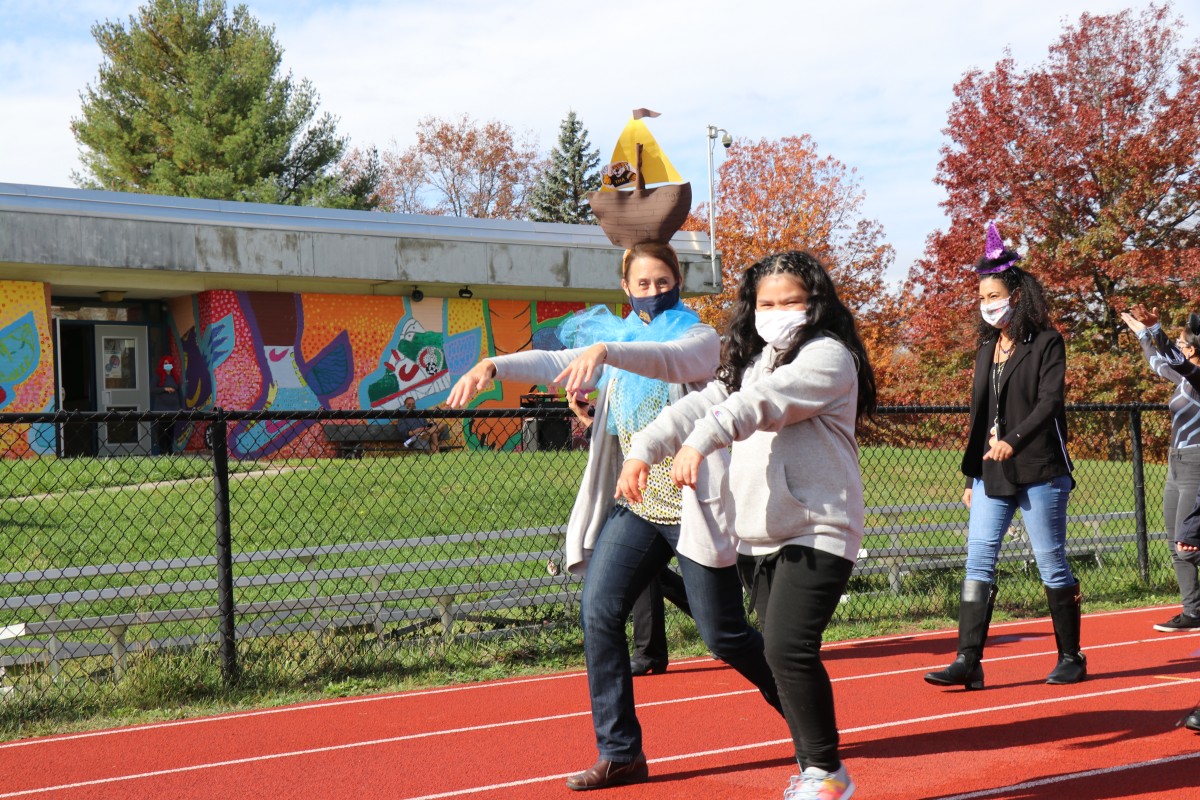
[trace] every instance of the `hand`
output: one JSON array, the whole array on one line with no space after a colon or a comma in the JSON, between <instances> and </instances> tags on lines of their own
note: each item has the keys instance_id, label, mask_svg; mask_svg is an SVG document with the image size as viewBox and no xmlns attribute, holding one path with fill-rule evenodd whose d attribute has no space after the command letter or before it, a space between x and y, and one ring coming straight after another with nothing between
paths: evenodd
<instances>
[{"instance_id":1,"label":"hand","mask_svg":"<svg viewBox=\"0 0 1200 800\"><path fill-rule=\"evenodd\" d=\"M452 408L462 408L480 391L486 388L495 377L496 371L494 363L489 359L484 359L477 364L467 373L461 377L452 389L445 404Z\"/></svg>"},{"instance_id":2,"label":"hand","mask_svg":"<svg viewBox=\"0 0 1200 800\"><path fill-rule=\"evenodd\" d=\"M1012 446L1003 440L995 440L988 452L983 455L984 460L1004 461L1012 457L1014 452Z\"/></svg>"},{"instance_id":3,"label":"hand","mask_svg":"<svg viewBox=\"0 0 1200 800\"><path fill-rule=\"evenodd\" d=\"M1186 552L1194 552L1200 549L1199 547L1181 542L1176 542L1175 544L1177 551Z\"/></svg>"},{"instance_id":4,"label":"hand","mask_svg":"<svg viewBox=\"0 0 1200 800\"><path fill-rule=\"evenodd\" d=\"M698 478L698 469L705 457L697 450L688 446L683 446L675 455L672 462L671 477L676 486L683 487L695 488Z\"/></svg>"},{"instance_id":5,"label":"hand","mask_svg":"<svg viewBox=\"0 0 1200 800\"><path fill-rule=\"evenodd\" d=\"M646 462L636 459L630 459L625 461L617 483L617 488L614 498L622 497L631 502L639 504L642 500L642 492L646 487L648 483L649 466Z\"/></svg>"},{"instance_id":6,"label":"hand","mask_svg":"<svg viewBox=\"0 0 1200 800\"><path fill-rule=\"evenodd\" d=\"M1151 327L1159 322L1159 318L1158 309L1156 308L1151 311L1146 309L1144 305L1140 304L1134 304L1130 310L1132 316L1145 327Z\"/></svg>"},{"instance_id":7,"label":"hand","mask_svg":"<svg viewBox=\"0 0 1200 800\"><path fill-rule=\"evenodd\" d=\"M576 393L581 387L593 385L593 377L598 375L601 368L607 359L608 351L605 343L598 343L588 347L567 366L559 375L554 378L553 383L562 386L569 395Z\"/></svg>"},{"instance_id":8,"label":"hand","mask_svg":"<svg viewBox=\"0 0 1200 800\"><path fill-rule=\"evenodd\" d=\"M568 393L566 396L566 401L569 407L585 428L590 426L593 421L593 417L589 416L583 406L584 398L580 395L576 393Z\"/></svg>"},{"instance_id":9,"label":"hand","mask_svg":"<svg viewBox=\"0 0 1200 800\"><path fill-rule=\"evenodd\" d=\"M962 502L969 510L971 503L973 492L972 488L966 488L962 496Z\"/></svg>"},{"instance_id":10,"label":"hand","mask_svg":"<svg viewBox=\"0 0 1200 800\"><path fill-rule=\"evenodd\" d=\"M1147 326L1140 322L1138 319L1128 312L1121 312L1120 315L1121 318L1129 328L1132 331L1136 334L1141 332L1146 329Z\"/></svg>"}]
</instances>

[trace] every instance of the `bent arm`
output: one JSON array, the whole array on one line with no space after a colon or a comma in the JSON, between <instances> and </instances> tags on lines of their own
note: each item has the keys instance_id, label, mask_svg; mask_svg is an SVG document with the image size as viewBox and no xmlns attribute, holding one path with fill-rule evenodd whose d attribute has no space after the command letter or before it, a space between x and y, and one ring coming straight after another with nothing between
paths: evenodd
<instances>
[{"instance_id":1,"label":"bent arm","mask_svg":"<svg viewBox=\"0 0 1200 800\"><path fill-rule=\"evenodd\" d=\"M695 425L692 432L683 443L707 455L718 449L747 438L758 431L776 432L789 425L818 416L836 405L854 401L857 393L857 373L851 354L841 343L829 338L821 338L805 346L791 363L783 365L751 385L746 385L709 410Z\"/></svg>"},{"instance_id":2,"label":"bent arm","mask_svg":"<svg viewBox=\"0 0 1200 800\"><path fill-rule=\"evenodd\" d=\"M1136 333L1143 352L1151 368L1155 373L1177 385L1186 382L1200 392L1200 368L1186 359L1176 346L1166 335L1158 323Z\"/></svg>"},{"instance_id":3,"label":"bent arm","mask_svg":"<svg viewBox=\"0 0 1200 800\"><path fill-rule=\"evenodd\" d=\"M715 330L706 324L698 323L689 328L679 339L667 342L617 342L605 343L608 351L607 363L617 368L674 384L706 383L712 380L720 360L720 340Z\"/></svg>"},{"instance_id":4,"label":"bent arm","mask_svg":"<svg viewBox=\"0 0 1200 800\"><path fill-rule=\"evenodd\" d=\"M583 353L586 348L554 351L538 350L525 351L499 356L493 356L488 359L494 364L496 372L495 379L505 381L525 381L542 384L551 383L571 362L574 358ZM589 390L594 387L594 383L583 388Z\"/></svg>"},{"instance_id":5,"label":"bent arm","mask_svg":"<svg viewBox=\"0 0 1200 800\"><path fill-rule=\"evenodd\" d=\"M676 453L691 432L697 420L702 419L708 410L728 397L728 389L719 381L712 381L703 390L691 392L663 409L653 421L633 437L626 459L636 459L651 464L656 464Z\"/></svg>"},{"instance_id":6,"label":"bent arm","mask_svg":"<svg viewBox=\"0 0 1200 800\"><path fill-rule=\"evenodd\" d=\"M1051 423L1064 408L1065 380L1065 347L1061 336L1047 337L1038 379L1036 400L1032 411L1001 439L1012 447L1014 453L1020 452L1031 439L1033 434Z\"/></svg>"}]
</instances>

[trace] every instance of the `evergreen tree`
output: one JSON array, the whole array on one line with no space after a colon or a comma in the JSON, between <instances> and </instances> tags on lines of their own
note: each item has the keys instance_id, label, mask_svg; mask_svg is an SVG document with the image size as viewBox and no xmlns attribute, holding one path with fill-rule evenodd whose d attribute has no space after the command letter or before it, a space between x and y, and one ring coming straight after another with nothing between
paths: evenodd
<instances>
[{"instance_id":1,"label":"evergreen tree","mask_svg":"<svg viewBox=\"0 0 1200 800\"><path fill-rule=\"evenodd\" d=\"M308 80L294 81L291 74L279 75L282 51L274 39L274 28L259 23L242 4L228 13L224 0L148 0L125 24L107 21L94 25L91 31L104 56L96 83L83 91L81 116L71 121L84 170L72 176L79 186L148 193L291 204L320 204L356 207L365 196L344 198L338 188L346 183L335 167L347 144L336 132L336 120L327 113L316 118L318 99Z\"/></svg>"},{"instance_id":2,"label":"evergreen tree","mask_svg":"<svg viewBox=\"0 0 1200 800\"><path fill-rule=\"evenodd\" d=\"M539 179L533 191L530 203L530 219L541 222L553 222L595 224L595 220L586 198L587 193L600 189L599 151L590 147L586 130L572 109L561 123L558 144L551 152L549 166Z\"/></svg>"}]
</instances>

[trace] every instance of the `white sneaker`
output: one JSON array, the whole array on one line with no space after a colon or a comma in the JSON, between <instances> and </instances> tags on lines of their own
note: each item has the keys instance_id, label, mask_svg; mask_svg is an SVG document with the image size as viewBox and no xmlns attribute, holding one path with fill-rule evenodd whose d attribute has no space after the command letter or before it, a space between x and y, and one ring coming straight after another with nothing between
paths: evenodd
<instances>
[{"instance_id":1,"label":"white sneaker","mask_svg":"<svg viewBox=\"0 0 1200 800\"><path fill-rule=\"evenodd\" d=\"M784 792L784 800L850 800L856 788L844 765L840 764L838 770L832 773L813 767L806 768L800 776L791 776L789 788Z\"/></svg>"}]
</instances>

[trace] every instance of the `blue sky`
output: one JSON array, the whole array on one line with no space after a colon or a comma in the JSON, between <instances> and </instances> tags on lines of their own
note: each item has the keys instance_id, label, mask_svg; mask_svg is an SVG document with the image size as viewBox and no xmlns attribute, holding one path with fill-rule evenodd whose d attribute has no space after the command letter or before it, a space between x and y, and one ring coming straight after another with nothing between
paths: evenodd
<instances>
[{"instance_id":1,"label":"blue sky","mask_svg":"<svg viewBox=\"0 0 1200 800\"><path fill-rule=\"evenodd\" d=\"M353 146L408 147L417 121L426 116L498 119L534 136L544 151L554 145L560 120L573 108L588 128L591 141L606 159L631 108L643 106L663 112L652 124L656 137L692 187L698 202L707 199L707 123L754 140L809 133L821 151L854 169L866 197L864 214L881 222L898 258L889 277L899 281L922 251L926 236L944 226L941 191L933 182L953 86L968 69L990 69L1009 49L1021 67L1040 63L1067 23L1076 23L1082 11L1099 14L1146 7L1136 0L1012 0L988 5L949 0L843 0L839 3L753 0L610 0L586 4L550 0L246 0L258 20L275 26L287 70L311 82ZM69 186L79 158L68 126L80 107L79 93L95 78L100 56L89 29L99 19L125 20L140 4L134 0L0 0L0 182ZM1185 21L1184 42L1200 38L1200 0L1175 0L1174 10Z\"/></svg>"}]
</instances>

